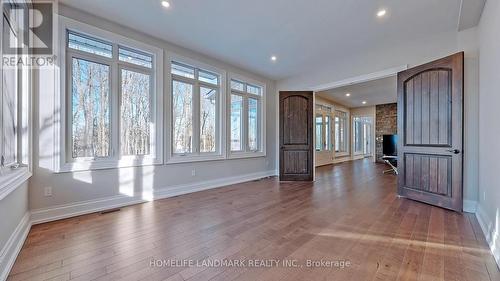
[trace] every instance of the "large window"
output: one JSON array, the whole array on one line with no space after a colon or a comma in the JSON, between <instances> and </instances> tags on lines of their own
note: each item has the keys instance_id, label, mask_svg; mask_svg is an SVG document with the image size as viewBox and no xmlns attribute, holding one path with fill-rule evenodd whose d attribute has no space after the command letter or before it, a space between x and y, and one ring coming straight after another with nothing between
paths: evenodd
<instances>
[{"instance_id":1,"label":"large window","mask_svg":"<svg viewBox=\"0 0 500 281\"><path fill-rule=\"evenodd\" d=\"M336 110L338 111L335 111L335 118L334 122L335 122L334 128L335 136L335 152L338 153L344 153L348 152L347 147L348 140L347 139L348 134L347 133L348 118L346 112L340 111Z\"/></svg>"},{"instance_id":2,"label":"large window","mask_svg":"<svg viewBox=\"0 0 500 281\"><path fill-rule=\"evenodd\" d=\"M161 147L156 145L159 141L161 126L157 106L161 93L157 94L157 78L158 68L155 61L162 55L158 49L130 41L119 36L95 29L95 35L91 30L92 28L82 25L81 29L70 27L66 28L66 44L65 48L66 66L66 136L66 152L63 161L71 165L68 169L78 169L78 163L96 163L95 168L107 168L119 165L155 164L161 161Z\"/></svg>"},{"instance_id":3,"label":"large window","mask_svg":"<svg viewBox=\"0 0 500 281\"><path fill-rule=\"evenodd\" d=\"M29 159L28 155L29 151L29 136L28 119L31 112L29 108L30 94L29 87L31 76L31 72L28 67L18 64L14 66L3 64L0 68L0 171L0 200L7 194L17 186L11 185L16 179L29 177ZM25 55L27 51L27 46L23 44L22 31L28 29L28 21L21 16L23 9L14 9L20 5L27 5L22 3L10 4L6 2L1 5L2 17L0 24L2 45L0 55L4 59L11 59L17 62L21 55Z\"/></svg>"},{"instance_id":4,"label":"large window","mask_svg":"<svg viewBox=\"0 0 500 281\"><path fill-rule=\"evenodd\" d=\"M316 107L315 128L316 134L316 140L315 147L316 151L329 151L332 149L331 134L332 136L331 127L331 119L332 111L331 107L319 104L317 104Z\"/></svg>"},{"instance_id":5,"label":"large window","mask_svg":"<svg viewBox=\"0 0 500 281\"><path fill-rule=\"evenodd\" d=\"M263 134L262 130L263 126L263 103L262 99L264 94L263 86L257 85L240 80L235 79L231 79L230 83L231 93L229 96L229 116L230 120L229 125L229 134L230 150L232 154L263 152Z\"/></svg>"},{"instance_id":6,"label":"large window","mask_svg":"<svg viewBox=\"0 0 500 281\"><path fill-rule=\"evenodd\" d=\"M183 156L208 155L213 154L220 155L220 103L221 75L217 73L199 68L179 62L173 61L171 64L172 88L172 156Z\"/></svg>"}]
</instances>

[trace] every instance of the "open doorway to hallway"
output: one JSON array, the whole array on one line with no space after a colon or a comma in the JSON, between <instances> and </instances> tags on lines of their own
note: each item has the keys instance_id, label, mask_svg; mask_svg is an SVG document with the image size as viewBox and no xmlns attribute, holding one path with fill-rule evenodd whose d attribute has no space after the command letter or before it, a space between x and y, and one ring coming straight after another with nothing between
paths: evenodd
<instances>
[{"instance_id":1,"label":"open doorway to hallway","mask_svg":"<svg viewBox=\"0 0 500 281\"><path fill-rule=\"evenodd\" d=\"M317 167L366 158L374 162L384 163L383 158L383 135L397 135L397 94L396 75L375 80L322 90L315 92L315 167Z\"/></svg>"}]
</instances>

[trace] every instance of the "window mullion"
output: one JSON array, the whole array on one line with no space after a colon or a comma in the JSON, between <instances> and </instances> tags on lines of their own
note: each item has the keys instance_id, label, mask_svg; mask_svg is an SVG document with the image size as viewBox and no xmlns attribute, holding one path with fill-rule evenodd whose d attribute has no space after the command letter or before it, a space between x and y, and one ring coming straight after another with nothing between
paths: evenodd
<instances>
[{"instance_id":1,"label":"window mullion","mask_svg":"<svg viewBox=\"0 0 500 281\"><path fill-rule=\"evenodd\" d=\"M263 150L262 149L262 144L265 140L263 139L263 135L264 135L262 131L264 129L262 125L263 115L262 111L263 109L262 99L259 96L257 99L257 135L257 151Z\"/></svg>"},{"instance_id":2,"label":"window mullion","mask_svg":"<svg viewBox=\"0 0 500 281\"><path fill-rule=\"evenodd\" d=\"M193 113L192 111L193 125L193 134L192 132L193 138L192 144L193 146L193 153L196 154L200 154L200 84L196 82L194 85L192 101Z\"/></svg>"},{"instance_id":3,"label":"window mullion","mask_svg":"<svg viewBox=\"0 0 500 281\"><path fill-rule=\"evenodd\" d=\"M243 123L242 142L243 151L247 152L250 150L249 145L248 139L249 135L248 133L249 123L248 116L249 112L249 108L248 103L249 105L248 98L249 98L247 94L246 93L243 97L243 114L242 119Z\"/></svg>"},{"instance_id":4,"label":"window mullion","mask_svg":"<svg viewBox=\"0 0 500 281\"><path fill-rule=\"evenodd\" d=\"M110 126L111 130L111 153L110 157L116 160L121 157L119 136L120 132L120 97L121 93L120 80L120 71L118 63L118 44L113 44L113 49L112 62L110 66L111 70L110 93L110 106L111 122Z\"/></svg>"}]
</instances>

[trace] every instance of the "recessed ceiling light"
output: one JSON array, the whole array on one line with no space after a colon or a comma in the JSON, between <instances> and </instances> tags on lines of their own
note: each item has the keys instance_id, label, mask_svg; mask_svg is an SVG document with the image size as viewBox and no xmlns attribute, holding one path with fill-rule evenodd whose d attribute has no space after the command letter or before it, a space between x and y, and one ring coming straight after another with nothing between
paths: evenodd
<instances>
[{"instance_id":1,"label":"recessed ceiling light","mask_svg":"<svg viewBox=\"0 0 500 281\"><path fill-rule=\"evenodd\" d=\"M387 11L384 9L380 9L377 13L377 17L382 17L386 15Z\"/></svg>"},{"instance_id":2,"label":"recessed ceiling light","mask_svg":"<svg viewBox=\"0 0 500 281\"><path fill-rule=\"evenodd\" d=\"M270 61L276 61L277 59L277 57L273 55L273 57L272 55L270 59L272 60Z\"/></svg>"},{"instance_id":3,"label":"recessed ceiling light","mask_svg":"<svg viewBox=\"0 0 500 281\"><path fill-rule=\"evenodd\" d=\"M362 104L366 104L367 102L366 101L362 101Z\"/></svg>"},{"instance_id":4,"label":"recessed ceiling light","mask_svg":"<svg viewBox=\"0 0 500 281\"><path fill-rule=\"evenodd\" d=\"M170 3L167 1L162 1L161 4L163 7L168 8L170 7Z\"/></svg>"},{"instance_id":5,"label":"recessed ceiling light","mask_svg":"<svg viewBox=\"0 0 500 281\"><path fill-rule=\"evenodd\" d=\"M345 95L346 97L350 97L352 95L350 93L346 93Z\"/></svg>"}]
</instances>

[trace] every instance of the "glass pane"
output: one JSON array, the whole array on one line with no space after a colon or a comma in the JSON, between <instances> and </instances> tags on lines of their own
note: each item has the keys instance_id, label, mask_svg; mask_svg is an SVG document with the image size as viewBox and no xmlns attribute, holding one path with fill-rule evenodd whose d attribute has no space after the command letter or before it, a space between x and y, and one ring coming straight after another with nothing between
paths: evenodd
<instances>
[{"instance_id":1,"label":"glass pane","mask_svg":"<svg viewBox=\"0 0 500 281\"><path fill-rule=\"evenodd\" d=\"M200 81L216 85L218 85L218 75L208 72L200 70L198 73L199 77L199 81Z\"/></svg>"},{"instance_id":2,"label":"glass pane","mask_svg":"<svg viewBox=\"0 0 500 281\"><path fill-rule=\"evenodd\" d=\"M316 118L315 125L316 123L316 144L315 146L317 151L321 151L322 150L323 132L323 126L322 115L317 115Z\"/></svg>"},{"instance_id":3,"label":"glass pane","mask_svg":"<svg viewBox=\"0 0 500 281\"><path fill-rule=\"evenodd\" d=\"M68 35L68 47L73 49L98 55L110 58L112 57L112 45L90 37L69 32Z\"/></svg>"},{"instance_id":4,"label":"glass pane","mask_svg":"<svg viewBox=\"0 0 500 281\"><path fill-rule=\"evenodd\" d=\"M340 119L339 117L335 117L334 119L335 125L334 124L335 136L335 143L334 148L336 152L339 152L340 150L340 144L341 140L340 135Z\"/></svg>"},{"instance_id":5,"label":"glass pane","mask_svg":"<svg viewBox=\"0 0 500 281\"><path fill-rule=\"evenodd\" d=\"M356 117L354 121L354 132L355 148L355 152L362 152L363 150L363 124L361 121L361 119Z\"/></svg>"},{"instance_id":6,"label":"glass pane","mask_svg":"<svg viewBox=\"0 0 500 281\"><path fill-rule=\"evenodd\" d=\"M255 86L247 84L247 92L253 94L257 95L261 95L261 91L262 92L260 87Z\"/></svg>"},{"instance_id":7,"label":"glass pane","mask_svg":"<svg viewBox=\"0 0 500 281\"><path fill-rule=\"evenodd\" d=\"M231 89L242 91L244 91L244 83L234 80L231 80Z\"/></svg>"},{"instance_id":8,"label":"glass pane","mask_svg":"<svg viewBox=\"0 0 500 281\"><path fill-rule=\"evenodd\" d=\"M216 90L204 87L200 87L200 152L216 152L216 145L217 141L216 136L216 129L217 123L216 121L218 92Z\"/></svg>"},{"instance_id":9,"label":"glass pane","mask_svg":"<svg viewBox=\"0 0 500 281\"><path fill-rule=\"evenodd\" d=\"M173 153L192 153L193 121L193 85L182 82L173 80L172 84L173 112Z\"/></svg>"},{"instance_id":10,"label":"glass pane","mask_svg":"<svg viewBox=\"0 0 500 281\"><path fill-rule=\"evenodd\" d=\"M121 121L120 139L121 151L122 155L145 155L150 153L151 117L150 76L145 74L123 69L121 72L121 116L120 123Z\"/></svg>"},{"instance_id":11,"label":"glass pane","mask_svg":"<svg viewBox=\"0 0 500 281\"><path fill-rule=\"evenodd\" d=\"M171 73L177 75L184 77L191 78L195 79L194 78L194 68L180 64L176 63L177 62L172 62L171 69Z\"/></svg>"},{"instance_id":12,"label":"glass pane","mask_svg":"<svg viewBox=\"0 0 500 281\"><path fill-rule=\"evenodd\" d=\"M250 150L252 151L256 151L259 149L258 136L259 135L258 130L258 108L259 104L257 99L249 98L248 101L248 145Z\"/></svg>"},{"instance_id":13,"label":"glass pane","mask_svg":"<svg viewBox=\"0 0 500 281\"><path fill-rule=\"evenodd\" d=\"M106 65L74 58L72 62L72 104L71 108L72 112L72 155L74 158L81 157L104 157L109 156L110 140L110 111L109 94L110 96L109 81L110 67Z\"/></svg>"},{"instance_id":14,"label":"glass pane","mask_svg":"<svg viewBox=\"0 0 500 281\"><path fill-rule=\"evenodd\" d=\"M119 60L137 65L146 67L148 68L152 68L153 64L153 57L150 55L145 54L141 52L134 51L129 49L120 47L119 50Z\"/></svg>"},{"instance_id":15,"label":"glass pane","mask_svg":"<svg viewBox=\"0 0 500 281\"><path fill-rule=\"evenodd\" d=\"M325 145L324 149L326 150L330 150L331 148L331 143L330 138L331 134L330 127L330 116L326 115L328 116L325 116Z\"/></svg>"},{"instance_id":16,"label":"glass pane","mask_svg":"<svg viewBox=\"0 0 500 281\"><path fill-rule=\"evenodd\" d=\"M243 99L241 96L232 94L231 97L231 134L230 138L231 142L230 147L231 145L231 151L242 151L242 127L243 105Z\"/></svg>"}]
</instances>

